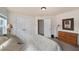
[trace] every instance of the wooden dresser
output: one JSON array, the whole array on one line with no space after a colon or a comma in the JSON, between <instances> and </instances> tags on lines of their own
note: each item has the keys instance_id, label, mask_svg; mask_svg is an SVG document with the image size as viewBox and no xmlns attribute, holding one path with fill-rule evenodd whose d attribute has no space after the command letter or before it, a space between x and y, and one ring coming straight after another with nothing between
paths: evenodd
<instances>
[{"instance_id":1,"label":"wooden dresser","mask_svg":"<svg viewBox=\"0 0 79 59\"><path fill-rule=\"evenodd\" d=\"M78 46L77 41L78 34L77 33L73 33L60 31L58 33L58 39L66 43L70 44L74 46Z\"/></svg>"}]
</instances>

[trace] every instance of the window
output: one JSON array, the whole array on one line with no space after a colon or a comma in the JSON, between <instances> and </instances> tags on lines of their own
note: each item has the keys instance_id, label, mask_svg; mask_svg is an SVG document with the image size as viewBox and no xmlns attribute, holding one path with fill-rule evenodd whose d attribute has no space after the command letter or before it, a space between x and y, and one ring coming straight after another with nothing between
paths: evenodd
<instances>
[{"instance_id":1,"label":"window","mask_svg":"<svg viewBox=\"0 0 79 59\"><path fill-rule=\"evenodd\" d=\"M8 34L7 33L7 18L4 17L0 15L0 35Z\"/></svg>"}]
</instances>

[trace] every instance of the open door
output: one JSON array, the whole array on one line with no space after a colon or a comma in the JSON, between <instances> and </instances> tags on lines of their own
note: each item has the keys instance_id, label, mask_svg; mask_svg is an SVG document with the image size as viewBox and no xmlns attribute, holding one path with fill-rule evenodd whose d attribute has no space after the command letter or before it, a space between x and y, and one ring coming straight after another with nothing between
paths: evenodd
<instances>
[{"instance_id":1,"label":"open door","mask_svg":"<svg viewBox=\"0 0 79 59\"><path fill-rule=\"evenodd\" d=\"M44 20L38 20L38 34L43 35L44 35Z\"/></svg>"}]
</instances>

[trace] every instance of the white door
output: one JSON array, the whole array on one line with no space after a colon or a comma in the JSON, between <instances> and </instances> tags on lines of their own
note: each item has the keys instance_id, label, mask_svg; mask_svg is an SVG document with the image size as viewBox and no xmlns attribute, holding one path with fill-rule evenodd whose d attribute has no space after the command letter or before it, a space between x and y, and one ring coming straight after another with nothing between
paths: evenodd
<instances>
[{"instance_id":1,"label":"white door","mask_svg":"<svg viewBox=\"0 0 79 59\"><path fill-rule=\"evenodd\" d=\"M51 19L45 19L44 22L44 36L49 37L51 37Z\"/></svg>"}]
</instances>

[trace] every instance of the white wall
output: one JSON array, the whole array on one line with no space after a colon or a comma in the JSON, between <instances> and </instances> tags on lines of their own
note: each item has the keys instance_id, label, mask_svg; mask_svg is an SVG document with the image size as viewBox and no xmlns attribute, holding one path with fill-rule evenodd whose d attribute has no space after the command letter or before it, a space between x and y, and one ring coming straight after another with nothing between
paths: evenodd
<instances>
[{"instance_id":1,"label":"white wall","mask_svg":"<svg viewBox=\"0 0 79 59\"><path fill-rule=\"evenodd\" d=\"M52 16L51 25L51 34L54 35L55 35L56 31L55 27L56 29L56 16Z\"/></svg>"}]
</instances>

